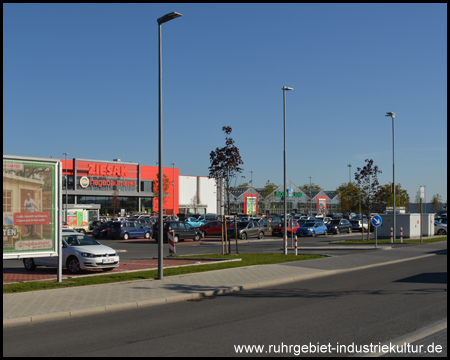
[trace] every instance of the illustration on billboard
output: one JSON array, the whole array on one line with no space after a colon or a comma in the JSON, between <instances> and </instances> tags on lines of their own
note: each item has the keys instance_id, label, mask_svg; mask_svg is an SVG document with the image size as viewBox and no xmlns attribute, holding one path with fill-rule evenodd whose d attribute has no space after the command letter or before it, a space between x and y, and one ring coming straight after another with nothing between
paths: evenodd
<instances>
[{"instance_id":1,"label":"illustration on billboard","mask_svg":"<svg viewBox=\"0 0 450 360\"><path fill-rule=\"evenodd\" d=\"M44 162L14 159L9 159L4 156L3 161L3 254L16 254L34 252L55 252L55 217L57 205L56 189L57 175L57 164Z\"/></svg>"},{"instance_id":2,"label":"illustration on billboard","mask_svg":"<svg viewBox=\"0 0 450 360\"><path fill-rule=\"evenodd\" d=\"M317 196L317 210L322 213L326 213L327 205L327 197L325 196Z\"/></svg>"},{"instance_id":3,"label":"illustration on billboard","mask_svg":"<svg viewBox=\"0 0 450 360\"><path fill-rule=\"evenodd\" d=\"M246 197L246 214L254 216L255 214L256 216L256 197Z\"/></svg>"}]
</instances>

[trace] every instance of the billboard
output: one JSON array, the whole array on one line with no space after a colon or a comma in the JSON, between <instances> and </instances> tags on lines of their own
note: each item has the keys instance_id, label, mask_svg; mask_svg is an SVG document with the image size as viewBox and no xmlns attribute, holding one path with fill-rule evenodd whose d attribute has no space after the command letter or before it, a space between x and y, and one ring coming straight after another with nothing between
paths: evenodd
<instances>
[{"instance_id":1,"label":"billboard","mask_svg":"<svg viewBox=\"0 0 450 360\"><path fill-rule=\"evenodd\" d=\"M3 259L46 256L56 256L58 252L57 241L60 237L60 218L57 213L60 208L61 170L60 161L56 159L51 159L15 156L3 155Z\"/></svg>"},{"instance_id":2,"label":"billboard","mask_svg":"<svg viewBox=\"0 0 450 360\"><path fill-rule=\"evenodd\" d=\"M244 194L244 214L255 216L258 212L258 194Z\"/></svg>"}]
</instances>

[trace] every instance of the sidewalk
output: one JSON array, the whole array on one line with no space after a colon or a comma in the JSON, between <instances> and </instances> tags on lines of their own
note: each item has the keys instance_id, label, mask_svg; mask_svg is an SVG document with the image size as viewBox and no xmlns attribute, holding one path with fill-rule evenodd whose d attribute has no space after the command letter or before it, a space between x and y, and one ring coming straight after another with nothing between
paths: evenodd
<instances>
[{"instance_id":1,"label":"sidewalk","mask_svg":"<svg viewBox=\"0 0 450 360\"><path fill-rule=\"evenodd\" d=\"M181 301L230 292L269 286L383 265L436 255L447 251L447 242L440 242L393 249L389 251L377 251L280 264L256 266L221 270L169 277L159 280L147 280L81 287L3 295L3 325L6 326L95 314L105 312Z\"/></svg>"}]
</instances>

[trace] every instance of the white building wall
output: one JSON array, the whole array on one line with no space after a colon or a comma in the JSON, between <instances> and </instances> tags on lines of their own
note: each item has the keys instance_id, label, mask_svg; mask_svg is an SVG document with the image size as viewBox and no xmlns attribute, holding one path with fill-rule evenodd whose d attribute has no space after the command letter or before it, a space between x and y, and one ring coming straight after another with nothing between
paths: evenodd
<instances>
[{"instance_id":1,"label":"white building wall","mask_svg":"<svg viewBox=\"0 0 450 360\"><path fill-rule=\"evenodd\" d=\"M184 212L182 209L194 207L193 203L195 202L197 209L196 211L200 213L217 213L217 200L216 183L214 179L209 179L208 177L200 176L191 176L179 175L179 200L180 212Z\"/></svg>"}]
</instances>

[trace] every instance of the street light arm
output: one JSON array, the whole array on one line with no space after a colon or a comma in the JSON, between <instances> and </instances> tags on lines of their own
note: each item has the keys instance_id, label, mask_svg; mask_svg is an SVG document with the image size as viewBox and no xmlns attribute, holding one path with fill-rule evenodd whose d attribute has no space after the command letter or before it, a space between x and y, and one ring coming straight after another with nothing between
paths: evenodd
<instances>
[{"instance_id":1,"label":"street light arm","mask_svg":"<svg viewBox=\"0 0 450 360\"><path fill-rule=\"evenodd\" d=\"M167 14L157 19L158 24L160 25L171 20L175 18L180 17L183 15L181 14L176 12L172 12L172 13Z\"/></svg>"}]
</instances>

